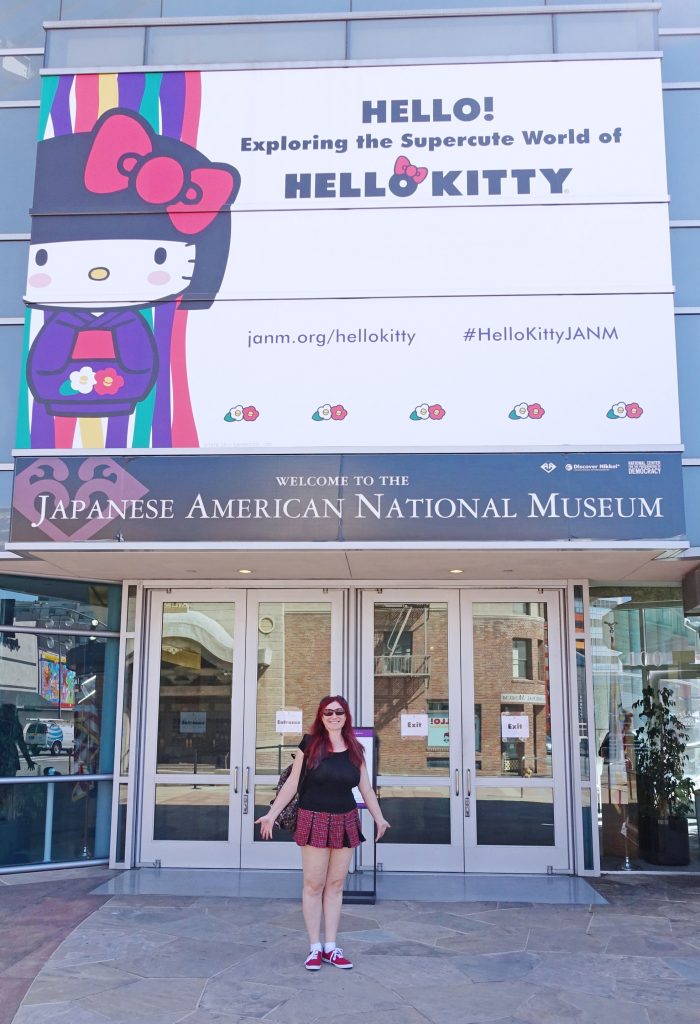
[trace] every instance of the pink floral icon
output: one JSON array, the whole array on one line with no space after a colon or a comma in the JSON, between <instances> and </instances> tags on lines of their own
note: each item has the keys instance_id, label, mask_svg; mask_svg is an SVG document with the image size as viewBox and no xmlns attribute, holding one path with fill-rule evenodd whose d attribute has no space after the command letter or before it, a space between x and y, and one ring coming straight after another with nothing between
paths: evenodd
<instances>
[{"instance_id":1,"label":"pink floral icon","mask_svg":"<svg viewBox=\"0 0 700 1024\"><path fill-rule=\"evenodd\" d=\"M346 409L341 405L336 405L331 407L331 419L339 421L345 419L348 414Z\"/></svg>"},{"instance_id":2,"label":"pink floral icon","mask_svg":"<svg viewBox=\"0 0 700 1024\"><path fill-rule=\"evenodd\" d=\"M545 410L540 403L533 403L519 402L508 414L509 418L513 420L519 420L529 419L540 420L545 414Z\"/></svg>"},{"instance_id":3,"label":"pink floral icon","mask_svg":"<svg viewBox=\"0 0 700 1024\"><path fill-rule=\"evenodd\" d=\"M644 410L637 402L626 403L623 401L618 401L608 411L606 415L608 419L618 419L629 418L636 419L642 417Z\"/></svg>"},{"instance_id":4,"label":"pink floral icon","mask_svg":"<svg viewBox=\"0 0 700 1024\"><path fill-rule=\"evenodd\" d=\"M252 422L258 419L260 414L256 407L252 405L244 407L240 404L230 408L224 416L225 422Z\"/></svg>"},{"instance_id":5,"label":"pink floral icon","mask_svg":"<svg viewBox=\"0 0 700 1024\"><path fill-rule=\"evenodd\" d=\"M430 419L437 420L441 420L446 414L446 410L439 404L429 405L429 413Z\"/></svg>"},{"instance_id":6,"label":"pink floral icon","mask_svg":"<svg viewBox=\"0 0 700 1024\"><path fill-rule=\"evenodd\" d=\"M95 373L95 381L94 390L100 395L112 395L118 393L124 384L124 378L112 367L108 367L103 370L100 370Z\"/></svg>"}]
</instances>

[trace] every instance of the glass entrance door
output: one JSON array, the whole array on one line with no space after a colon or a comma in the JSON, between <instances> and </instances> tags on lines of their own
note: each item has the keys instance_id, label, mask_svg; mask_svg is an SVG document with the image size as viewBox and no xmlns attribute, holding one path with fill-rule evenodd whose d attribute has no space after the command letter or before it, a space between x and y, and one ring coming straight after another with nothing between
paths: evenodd
<instances>
[{"instance_id":1,"label":"glass entrance door","mask_svg":"<svg viewBox=\"0 0 700 1024\"><path fill-rule=\"evenodd\" d=\"M243 767L241 857L241 867L300 867L299 855L290 833L276 829L273 841L262 841L254 821L269 808L281 772L290 764L304 733L309 730L321 699L329 693L343 693L342 594L302 591L277 591L249 593L246 671L246 701Z\"/></svg>"},{"instance_id":2,"label":"glass entrance door","mask_svg":"<svg viewBox=\"0 0 700 1024\"><path fill-rule=\"evenodd\" d=\"M504 872L513 873L568 869L570 863L567 821L563 686L558 593L537 591L385 591L363 595L363 723L375 727L378 744L378 788L383 810L392 826L376 853L385 870Z\"/></svg>"},{"instance_id":3,"label":"glass entrance door","mask_svg":"<svg viewBox=\"0 0 700 1024\"><path fill-rule=\"evenodd\" d=\"M342 692L342 594L305 591L186 590L152 594L146 717L141 856L142 863L158 861L165 867L299 867L299 857L288 833L276 832L275 842L261 842L253 821L269 807L279 777L312 720L319 700L329 692Z\"/></svg>"},{"instance_id":4,"label":"glass entrance door","mask_svg":"<svg viewBox=\"0 0 700 1024\"><path fill-rule=\"evenodd\" d=\"M569 867L564 730L564 709L558 602L556 592L498 591L462 595L462 634L464 646L464 757L465 779L464 810L467 871L546 872L548 868L565 870Z\"/></svg>"},{"instance_id":5,"label":"glass entrance door","mask_svg":"<svg viewBox=\"0 0 700 1024\"><path fill-rule=\"evenodd\" d=\"M159 861L166 867L237 866L240 841L241 782L241 753L243 734L245 627L245 591L191 591L153 593L151 603L151 635L146 706L146 724L141 861Z\"/></svg>"},{"instance_id":6,"label":"glass entrance door","mask_svg":"<svg viewBox=\"0 0 700 1024\"><path fill-rule=\"evenodd\" d=\"M392 826L377 849L384 870L541 872L570 868L566 792L565 721L558 592L552 591L383 590L363 593L359 624L361 693L356 725L374 725L377 738L377 785L384 812ZM277 832L274 842L262 842L253 821L268 809L281 771L289 764L322 696L343 691L349 643L342 591L197 589L153 593L145 710L141 861L176 867L299 867L298 855L289 833ZM372 855L369 844L361 851L364 866Z\"/></svg>"},{"instance_id":7,"label":"glass entrance door","mask_svg":"<svg viewBox=\"0 0 700 1024\"><path fill-rule=\"evenodd\" d=\"M377 739L377 787L384 814L391 824L376 853L385 870L462 871L464 866L461 774L462 762L458 593L446 591L384 591L380 594L366 592L363 603L363 720L360 724L374 726Z\"/></svg>"}]
</instances>

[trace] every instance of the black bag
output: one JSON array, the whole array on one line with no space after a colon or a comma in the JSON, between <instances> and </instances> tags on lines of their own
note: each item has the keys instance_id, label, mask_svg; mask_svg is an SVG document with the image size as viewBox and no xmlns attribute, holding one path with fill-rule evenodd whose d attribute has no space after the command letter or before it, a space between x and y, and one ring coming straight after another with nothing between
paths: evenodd
<instances>
[{"instance_id":1,"label":"black bag","mask_svg":"<svg viewBox=\"0 0 700 1024\"><path fill-rule=\"evenodd\" d=\"M275 824L282 830L294 832L296 829L299 804L299 799L302 792L305 775L305 767L303 767L297 792L287 806L278 814ZM281 774L275 791L275 795L269 803L272 804L289 777L293 767L293 762Z\"/></svg>"}]
</instances>

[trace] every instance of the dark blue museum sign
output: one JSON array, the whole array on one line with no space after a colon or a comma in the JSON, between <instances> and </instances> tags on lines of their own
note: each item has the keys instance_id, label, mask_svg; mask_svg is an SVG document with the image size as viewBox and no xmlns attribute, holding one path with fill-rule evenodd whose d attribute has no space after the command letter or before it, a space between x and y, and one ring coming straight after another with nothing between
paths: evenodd
<instances>
[{"instance_id":1,"label":"dark blue museum sign","mask_svg":"<svg viewBox=\"0 0 700 1024\"><path fill-rule=\"evenodd\" d=\"M602 541L670 540L684 537L684 527L680 453L530 453L522 454L215 455L33 456L16 458L10 541L15 543L44 541L205 542L459 542L589 540Z\"/></svg>"}]
</instances>

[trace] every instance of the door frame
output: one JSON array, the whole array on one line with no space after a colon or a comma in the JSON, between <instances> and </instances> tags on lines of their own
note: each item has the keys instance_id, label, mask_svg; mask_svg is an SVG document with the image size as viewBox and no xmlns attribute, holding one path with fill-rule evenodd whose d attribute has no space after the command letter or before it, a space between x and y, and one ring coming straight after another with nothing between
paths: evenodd
<instances>
[{"instance_id":1,"label":"door frame","mask_svg":"<svg viewBox=\"0 0 700 1024\"><path fill-rule=\"evenodd\" d=\"M373 703L369 698L366 645L372 625L365 612L367 600L419 600L458 601L460 606L457 622L459 671L463 679L468 669L472 641L464 627L465 603L479 601L486 595L496 601L508 601L523 593L533 594L532 600L549 600L549 613L557 618L558 651L550 650L551 691L556 690L561 700L561 720L563 724L563 772L557 788L565 809L556 822L559 834L566 837L568 852L565 864L551 864L553 871L572 872L578 859L576 845L578 840L577 817L580 813L578 790L572 791L572 740L567 731L573 727L574 701L569 689L575 684L565 652L572 641L573 622L568 602L563 602L572 581L547 580L540 588L521 580L505 586L500 581L459 585L454 581L430 581L426 588L421 581L392 581L391 589L385 589L380 581L313 581L317 586L305 588L303 580L290 585L283 581L248 582L222 587L220 582L154 581L137 582L139 593L143 595L135 633L143 656L134 665L132 720L137 734L132 736L127 814L127 834L133 837L134 864L146 864L162 859L148 841L149 818L146 796L150 784L168 778L148 771L147 759L154 745L153 715L147 713L160 661L160 626L162 602L175 599L186 592L193 601L216 599L245 601L247 618L242 645L238 644L240 658L249 642L256 616L248 613L249 602L303 599L310 595L333 596L342 603L341 615L336 616L335 629L341 632L341 656L334 650L336 670L342 674L339 691L348 697L358 725L368 725L372 721ZM249 843L244 865L251 867L290 867L289 844ZM480 857L471 855L476 848L462 809L460 819L463 830L463 863L455 867L442 867L437 870L494 872L500 870L489 855L484 864ZM236 812L240 823L243 817L232 799L229 808L229 842L221 846L210 866L236 867L244 845L239 836L231 845ZM503 848L518 852L517 865L509 871L541 873L550 863L544 866L528 854L528 847ZM461 796L456 798L454 771L450 779L451 805L462 801L467 769L471 766L473 783L475 779L474 767L466 756L459 761ZM202 855L204 843L190 843L191 856L183 857L181 866L207 866ZM250 669L243 670L243 714L246 724L255 702L250 700ZM424 858L420 864L402 870L435 870L435 846L421 845ZM469 702L460 691L462 739L469 736ZM373 863L373 849L370 841L360 850L359 863L366 868ZM390 851L390 844L381 844L377 857L388 870L391 866L384 855ZM362 815L366 835L370 836L373 824L366 810ZM251 772L251 795L255 783L270 782L270 776L256 776ZM250 753L241 747L240 770L243 779L244 755ZM217 784L222 784L222 775L212 777ZM553 685L555 671L559 685ZM232 765L236 763L232 744ZM130 863L127 846L126 867ZM484 847L491 852L498 847Z\"/></svg>"},{"instance_id":2,"label":"door frame","mask_svg":"<svg viewBox=\"0 0 700 1024\"><path fill-rule=\"evenodd\" d=\"M562 591L556 588L515 588L509 589L469 589L461 592L461 633L463 644L463 733L465 737L463 775L465 782L465 840L467 872L512 873L534 873L569 872L572 862L572 842L569 807L570 799L569 744L567 737L570 719L565 667L562 607ZM480 603L545 603L547 608L548 668L552 755L552 775L548 777L514 778L511 783L506 776L481 776L477 774L473 711L475 686L474 657L473 606ZM477 841L477 798L479 789L512 788L522 790L553 789L554 846L479 845Z\"/></svg>"},{"instance_id":3,"label":"door frame","mask_svg":"<svg viewBox=\"0 0 700 1024\"><path fill-rule=\"evenodd\" d=\"M144 671L143 757L139 841L141 863L159 862L168 867L270 868L299 868L299 860L294 843L253 841L255 785L276 786L279 776L255 773L255 746L257 711L257 689L258 609L260 604L293 602L331 605L331 692L345 693L346 633L344 626L344 588L286 588L266 589L237 586L159 589L150 590L146 665ZM177 602L234 604L235 610L232 673L232 700L229 773L158 772L156 763L163 607L168 602ZM228 787L228 841L209 841L155 840L153 836L155 813L155 788L156 784L213 785Z\"/></svg>"}]
</instances>

